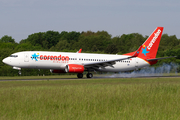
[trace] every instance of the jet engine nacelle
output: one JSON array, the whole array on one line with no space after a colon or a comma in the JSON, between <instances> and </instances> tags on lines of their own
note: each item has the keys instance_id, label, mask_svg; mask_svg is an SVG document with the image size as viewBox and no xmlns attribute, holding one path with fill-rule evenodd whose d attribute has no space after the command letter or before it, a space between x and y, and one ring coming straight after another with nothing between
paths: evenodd
<instances>
[{"instance_id":1,"label":"jet engine nacelle","mask_svg":"<svg viewBox=\"0 0 180 120\"><path fill-rule=\"evenodd\" d=\"M84 71L84 66L83 65L73 64L69 64L65 66L65 72L70 73L83 73Z\"/></svg>"}]
</instances>

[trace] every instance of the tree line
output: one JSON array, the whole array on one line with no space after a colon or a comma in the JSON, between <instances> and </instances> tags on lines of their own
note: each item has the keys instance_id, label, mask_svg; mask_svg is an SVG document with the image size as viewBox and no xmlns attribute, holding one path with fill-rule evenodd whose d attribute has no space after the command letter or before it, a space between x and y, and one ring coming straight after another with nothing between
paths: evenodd
<instances>
[{"instance_id":1,"label":"tree line","mask_svg":"<svg viewBox=\"0 0 180 120\"><path fill-rule=\"evenodd\" d=\"M14 39L10 36L6 35L1 38L0 41L0 76L17 76L18 74L17 70L13 70L12 67L9 66L2 63L2 60L13 53L23 51L51 51L72 52L76 52L81 48L82 48L82 52L86 53L117 54L123 54L127 53L132 52L138 49L138 48L148 37L149 36L144 36L138 33L124 34L120 36L112 37L108 32L104 31L92 32L93 31L79 32L74 31L70 32L63 31L60 33L56 31L46 31L48 32L43 32L35 33L30 35L25 39L21 40L19 43L16 43ZM161 40L157 54L157 57L176 56L178 56L175 58L167 59L159 61L156 65L157 66L165 62L166 63L174 62L178 64L180 64L180 39L179 39L174 35L170 36L167 34L163 34ZM47 70L26 69L22 69L22 75L35 75L39 74L40 75L44 74L47 75L51 75L51 73Z\"/></svg>"}]
</instances>

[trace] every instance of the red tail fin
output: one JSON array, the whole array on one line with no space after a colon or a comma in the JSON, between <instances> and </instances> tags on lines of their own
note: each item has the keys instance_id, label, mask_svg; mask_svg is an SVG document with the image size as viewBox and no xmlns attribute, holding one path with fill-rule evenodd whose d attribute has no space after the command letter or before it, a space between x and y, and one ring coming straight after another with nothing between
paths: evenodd
<instances>
[{"instance_id":1,"label":"red tail fin","mask_svg":"<svg viewBox=\"0 0 180 120\"><path fill-rule=\"evenodd\" d=\"M140 50L140 54L137 56L144 59L156 58L157 51L158 49L162 34L163 30L163 27L157 27L155 30L149 37L142 45L142 49Z\"/></svg>"},{"instance_id":2,"label":"red tail fin","mask_svg":"<svg viewBox=\"0 0 180 120\"><path fill-rule=\"evenodd\" d=\"M147 59L156 58L157 51L158 49L162 34L163 30L163 27L157 27L155 30L149 37L141 46L141 47L140 51L138 48L139 54L136 56L141 58L143 59ZM126 55L131 55L131 56L136 52L132 52L132 53L123 54Z\"/></svg>"}]
</instances>

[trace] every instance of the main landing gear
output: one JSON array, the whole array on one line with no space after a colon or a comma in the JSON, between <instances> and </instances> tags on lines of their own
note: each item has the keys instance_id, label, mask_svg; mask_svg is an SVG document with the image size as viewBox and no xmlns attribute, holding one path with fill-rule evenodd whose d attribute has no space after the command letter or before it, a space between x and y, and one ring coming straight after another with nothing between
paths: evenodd
<instances>
[{"instance_id":1,"label":"main landing gear","mask_svg":"<svg viewBox=\"0 0 180 120\"><path fill-rule=\"evenodd\" d=\"M92 78L93 76L93 74L91 73L87 73L86 77L88 78Z\"/></svg>"},{"instance_id":2,"label":"main landing gear","mask_svg":"<svg viewBox=\"0 0 180 120\"><path fill-rule=\"evenodd\" d=\"M18 74L21 75L21 71L19 69Z\"/></svg>"},{"instance_id":3,"label":"main landing gear","mask_svg":"<svg viewBox=\"0 0 180 120\"><path fill-rule=\"evenodd\" d=\"M86 76L88 78L92 78L93 76L93 74L91 73L87 73ZM78 73L77 76L79 78L83 78L83 74L82 73Z\"/></svg>"}]
</instances>

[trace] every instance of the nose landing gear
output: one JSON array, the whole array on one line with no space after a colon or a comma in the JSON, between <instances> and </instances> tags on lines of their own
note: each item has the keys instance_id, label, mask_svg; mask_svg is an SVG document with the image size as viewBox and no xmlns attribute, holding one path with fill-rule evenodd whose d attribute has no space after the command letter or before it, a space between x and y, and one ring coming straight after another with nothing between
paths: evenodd
<instances>
[{"instance_id":1,"label":"nose landing gear","mask_svg":"<svg viewBox=\"0 0 180 120\"><path fill-rule=\"evenodd\" d=\"M21 75L21 71L19 69L18 74Z\"/></svg>"}]
</instances>

